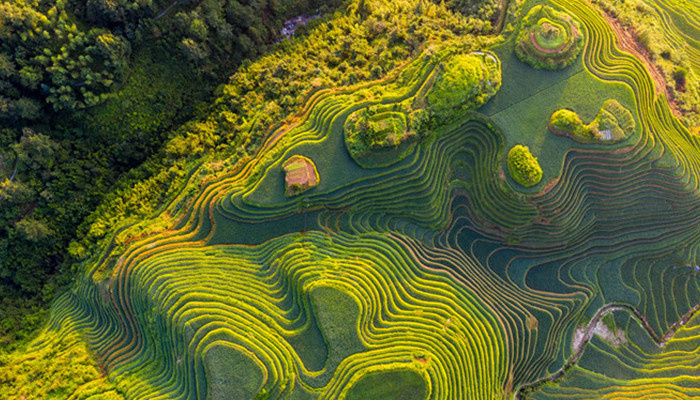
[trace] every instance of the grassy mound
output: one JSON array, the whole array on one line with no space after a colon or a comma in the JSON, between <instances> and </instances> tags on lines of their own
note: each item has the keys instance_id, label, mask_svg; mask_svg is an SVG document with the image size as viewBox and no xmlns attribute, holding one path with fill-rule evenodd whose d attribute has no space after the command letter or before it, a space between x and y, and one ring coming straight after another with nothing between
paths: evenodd
<instances>
[{"instance_id":1,"label":"grassy mound","mask_svg":"<svg viewBox=\"0 0 700 400\"><path fill-rule=\"evenodd\" d=\"M385 167L400 161L412 152L416 144L431 136L441 126L464 117L465 113L481 106L497 92L501 84L500 63L494 54L483 52L453 55L456 51L454 46L432 47L402 73L398 80L375 89L370 104L363 106L349 115L344 124L345 144L352 158L365 168ZM389 100L375 104L377 95L386 95Z\"/></svg>"},{"instance_id":2,"label":"grassy mound","mask_svg":"<svg viewBox=\"0 0 700 400\"><path fill-rule=\"evenodd\" d=\"M285 161L282 165L285 175L285 184L286 186L285 195L289 197L297 195L317 186L320 180L315 164L309 158L298 155L294 155Z\"/></svg>"},{"instance_id":3,"label":"grassy mound","mask_svg":"<svg viewBox=\"0 0 700 400\"><path fill-rule=\"evenodd\" d=\"M531 9L523 19L516 41L517 43L515 49L517 56L523 61L538 69L560 69L571 65L583 48L584 42L584 33L579 22L570 15L547 6L537 5Z\"/></svg>"},{"instance_id":4,"label":"grassy mound","mask_svg":"<svg viewBox=\"0 0 700 400\"><path fill-rule=\"evenodd\" d=\"M207 400L246 399L254 399L259 392L264 382L264 372L261 368L261 361L255 361L247 354L245 348L236 348L226 341L212 344L204 350L204 367L206 372Z\"/></svg>"},{"instance_id":5,"label":"grassy mound","mask_svg":"<svg viewBox=\"0 0 700 400\"><path fill-rule=\"evenodd\" d=\"M548 127L551 132L558 135L569 137L580 143L590 143L594 142L609 143L613 143L624 139L628 137L630 133L634 131L635 125L634 119L630 111L613 99L609 99L604 102L596 117L589 124L585 125L577 114L571 110L565 109L559 110L552 114Z\"/></svg>"},{"instance_id":6,"label":"grassy mound","mask_svg":"<svg viewBox=\"0 0 700 400\"><path fill-rule=\"evenodd\" d=\"M426 111L422 109L413 110L410 105L403 103L397 106L376 105L361 109L350 115L343 126L346 133L346 145L352 157L365 167L380 166L386 166L387 162L381 162L382 159L388 160L389 164L399 161L409 154L416 142L427 135L426 122L427 116Z\"/></svg>"},{"instance_id":7,"label":"grassy mound","mask_svg":"<svg viewBox=\"0 0 700 400\"><path fill-rule=\"evenodd\" d=\"M516 145L508 151L507 159L507 163L511 176L520 184L527 187L535 185L542 179L542 170L537 160L530 152L528 147L520 145Z\"/></svg>"}]
</instances>

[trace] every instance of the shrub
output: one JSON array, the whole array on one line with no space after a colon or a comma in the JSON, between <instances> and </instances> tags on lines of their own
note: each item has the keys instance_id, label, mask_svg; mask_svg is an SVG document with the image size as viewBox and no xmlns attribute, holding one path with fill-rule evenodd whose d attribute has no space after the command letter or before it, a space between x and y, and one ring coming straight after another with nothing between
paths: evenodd
<instances>
[{"instance_id":1,"label":"shrub","mask_svg":"<svg viewBox=\"0 0 700 400\"><path fill-rule=\"evenodd\" d=\"M610 143L624 139L634 130L635 126L634 119L631 112L614 99L608 99L603 104L598 114L591 123L585 125L576 113L567 109L558 110L551 116L548 128L553 133L562 136L570 137L579 142L585 143L601 141Z\"/></svg>"},{"instance_id":2,"label":"shrub","mask_svg":"<svg viewBox=\"0 0 700 400\"><path fill-rule=\"evenodd\" d=\"M530 152L528 146L516 145L509 152L507 158L508 169L513 179L523 186L528 187L535 185L542 179L542 170L537 160Z\"/></svg>"},{"instance_id":3,"label":"shrub","mask_svg":"<svg viewBox=\"0 0 700 400\"><path fill-rule=\"evenodd\" d=\"M555 132L558 130L570 135L577 138L584 139L591 139L592 137L590 130L584 125L577 113L567 109L557 110L551 117L549 125L551 131L555 133L561 134L562 132Z\"/></svg>"}]
</instances>

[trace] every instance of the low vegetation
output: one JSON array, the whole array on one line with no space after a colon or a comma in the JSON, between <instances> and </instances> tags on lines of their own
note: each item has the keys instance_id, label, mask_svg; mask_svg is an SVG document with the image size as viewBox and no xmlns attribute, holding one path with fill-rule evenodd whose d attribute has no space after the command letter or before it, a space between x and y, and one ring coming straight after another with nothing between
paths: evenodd
<instances>
[{"instance_id":1,"label":"low vegetation","mask_svg":"<svg viewBox=\"0 0 700 400\"><path fill-rule=\"evenodd\" d=\"M606 143L613 143L625 139L634 131L635 125L634 119L630 111L613 99L608 99L603 104L600 110L594 119L588 124L584 124L579 116L573 111L566 109L559 110L552 114L548 126L550 131L555 134L572 138L578 142L585 143L599 142Z\"/></svg>"},{"instance_id":2,"label":"low vegetation","mask_svg":"<svg viewBox=\"0 0 700 400\"><path fill-rule=\"evenodd\" d=\"M520 184L526 187L534 186L542 179L542 170L537 160L530 152L529 147L521 145L516 145L509 150L507 157L507 163L510 174L513 179Z\"/></svg>"},{"instance_id":3,"label":"low vegetation","mask_svg":"<svg viewBox=\"0 0 700 400\"><path fill-rule=\"evenodd\" d=\"M369 167L373 164L368 160L379 154L385 155L393 154L390 163L398 161L407 155L415 141L427 136L429 130L427 124L427 112L423 109L413 110L408 100L398 104L390 105L380 105L370 106L359 110L350 115L344 125L346 145L352 157L362 165Z\"/></svg>"},{"instance_id":4,"label":"low vegetation","mask_svg":"<svg viewBox=\"0 0 700 400\"><path fill-rule=\"evenodd\" d=\"M42 332L34 341L35 346L25 352L8 355L0 355L0 389L3 398L13 400L32 399L61 400L71 398L91 400L124 400L124 398L98 367L86 343L82 340L77 332L67 329L63 329L57 332Z\"/></svg>"},{"instance_id":5,"label":"low vegetation","mask_svg":"<svg viewBox=\"0 0 700 400\"><path fill-rule=\"evenodd\" d=\"M349 116L344 125L346 147L353 158L361 165L366 168L391 165L409 154L415 144L432 136L436 128L462 118L470 111L477 109L487 102L498 90L501 85L500 63L494 54L484 52L460 53L452 55L456 48L452 45L446 45L441 47L433 46L403 74L398 83L406 88L403 95L394 102L377 104L362 108ZM383 91L397 93L396 82L384 87Z\"/></svg>"}]
</instances>

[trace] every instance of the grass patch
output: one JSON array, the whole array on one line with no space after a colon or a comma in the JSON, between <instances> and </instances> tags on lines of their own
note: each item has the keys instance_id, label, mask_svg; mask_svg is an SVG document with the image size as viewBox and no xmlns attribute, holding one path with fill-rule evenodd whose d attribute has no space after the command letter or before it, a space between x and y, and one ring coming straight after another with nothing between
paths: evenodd
<instances>
[{"instance_id":1,"label":"grass patch","mask_svg":"<svg viewBox=\"0 0 700 400\"><path fill-rule=\"evenodd\" d=\"M328 348L325 342L316 320L315 313L309 311L307 317L309 320L305 328L298 334L287 339L301 359L307 369L311 371L321 371L328 357Z\"/></svg>"},{"instance_id":2,"label":"grass patch","mask_svg":"<svg viewBox=\"0 0 700 400\"><path fill-rule=\"evenodd\" d=\"M206 349L204 353L204 364L207 380L207 400L242 399L253 399L257 395L265 381L265 375L258 363L240 349L230 343L222 342L217 342Z\"/></svg>"},{"instance_id":3,"label":"grass patch","mask_svg":"<svg viewBox=\"0 0 700 400\"><path fill-rule=\"evenodd\" d=\"M393 400L397 399L406 400L421 400L426 398L427 394L427 385L422 375L416 371L409 369L401 370L370 372L358 380L348 391L346 400L364 400L368 399L377 400Z\"/></svg>"},{"instance_id":4,"label":"grass patch","mask_svg":"<svg viewBox=\"0 0 700 400\"><path fill-rule=\"evenodd\" d=\"M356 301L348 294L336 288L328 286L319 286L311 289L309 295L316 319L329 351L328 361L326 365L326 370L334 370L341 361L351 355L366 350L358 335L360 312L360 308Z\"/></svg>"}]
</instances>

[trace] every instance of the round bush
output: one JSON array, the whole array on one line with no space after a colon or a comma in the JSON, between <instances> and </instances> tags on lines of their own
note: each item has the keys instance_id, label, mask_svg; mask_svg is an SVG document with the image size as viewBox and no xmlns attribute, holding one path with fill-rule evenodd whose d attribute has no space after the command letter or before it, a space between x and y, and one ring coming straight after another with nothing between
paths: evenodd
<instances>
[{"instance_id":1,"label":"round bush","mask_svg":"<svg viewBox=\"0 0 700 400\"><path fill-rule=\"evenodd\" d=\"M542 177L542 170L537 160L530 152L528 146L516 145L508 152L507 161L509 171L514 180L526 187L532 186L538 183Z\"/></svg>"}]
</instances>

